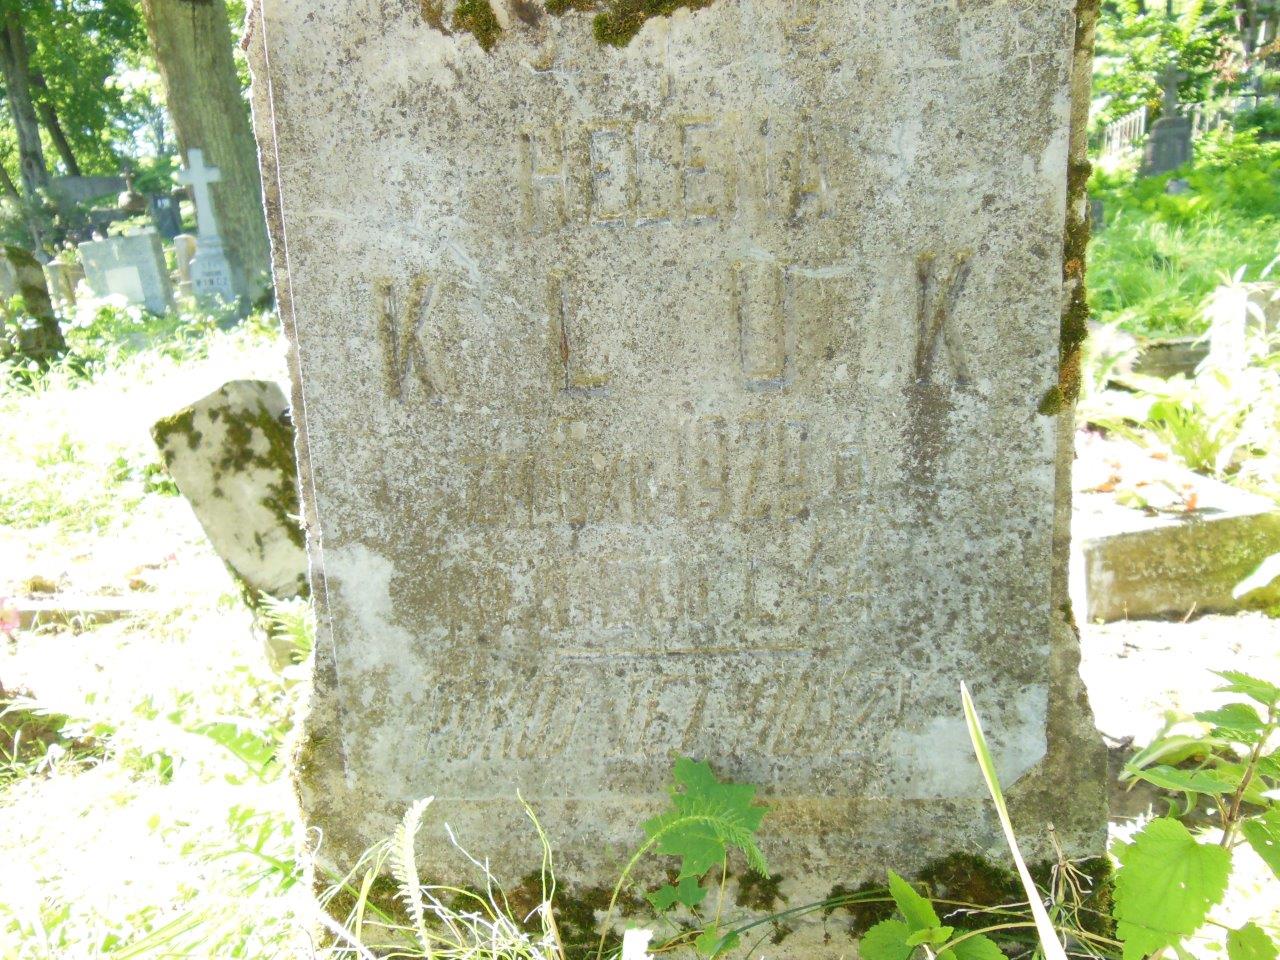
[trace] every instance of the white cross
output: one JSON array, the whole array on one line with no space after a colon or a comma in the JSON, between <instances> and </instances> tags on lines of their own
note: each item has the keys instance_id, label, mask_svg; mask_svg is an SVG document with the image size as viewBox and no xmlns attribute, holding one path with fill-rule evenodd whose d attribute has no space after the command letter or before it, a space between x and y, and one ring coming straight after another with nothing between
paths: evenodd
<instances>
[{"instance_id":1,"label":"white cross","mask_svg":"<svg viewBox=\"0 0 1280 960\"><path fill-rule=\"evenodd\" d=\"M191 148L188 152L188 164L186 169L180 171L177 176L178 182L191 187L196 208L198 231L200 237L217 236L217 225L209 185L221 181L219 168L204 165L203 152L198 148Z\"/></svg>"}]
</instances>

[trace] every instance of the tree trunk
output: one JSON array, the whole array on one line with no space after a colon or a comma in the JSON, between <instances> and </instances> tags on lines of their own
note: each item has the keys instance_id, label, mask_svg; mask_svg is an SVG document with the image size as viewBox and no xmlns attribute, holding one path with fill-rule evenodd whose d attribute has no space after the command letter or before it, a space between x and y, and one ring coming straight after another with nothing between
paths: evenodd
<instances>
[{"instance_id":1,"label":"tree trunk","mask_svg":"<svg viewBox=\"0 0 1280 960\"><path fill-rule=\"evenodd\" d=\"M141 0L144 17L166 93L166 101L183 157L192 148L202 149L205 162L219 168L221 179L211 186L214 213L239 292L255 301L270 287L269 254L255 144L250 126L247 105L242 97L233 58L233 43L224 0Z\"/></svg>"},{"instance_id":2,"label":"tree trunk","mask_svg":"<svg viewBox=\"0 0 1280 960\"><path fill-rule=\"evenodd\" d=\"M48 183L48 175L40 138L40 129L30 90L30 74L25 34L18 12L12 9L5 14L0 35L0 68L3 72L8 103L17 134L21 180L27 193L29 202L37 202L41 191Z\"/></svg>"},{"instance_id":3,"label":"tree trunk","mask_svg":"<svg viewBox=\"0 0 1280 960\"><path fill-rule=\"evenodd\" d=\"M80 176L81 172L70 143L62 127L42 74L36 72L31 75L31 85L41 94L36 104L41 120L57 151L69 176Z\"/></svg>"}]
</instances>

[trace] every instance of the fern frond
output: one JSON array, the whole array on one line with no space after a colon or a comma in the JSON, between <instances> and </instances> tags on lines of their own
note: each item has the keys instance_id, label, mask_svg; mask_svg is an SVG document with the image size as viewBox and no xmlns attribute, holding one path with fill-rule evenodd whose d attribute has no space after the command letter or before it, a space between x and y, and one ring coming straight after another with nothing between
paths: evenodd
<instances>
[{"instance_id":1,"label":"fern frond","mask_svg":"<svg viewBox=\"0 0 1280 960\"><path fill-rule=\"evenodd\" d=\"M390 848L390 861L391 871L398 887L397 896L404 901L418 937L424 948L428 948L428 934L426 928L426 913L422 897L421 884L416 866L415 841L423 817L434 797L425 797L410 806L393 835Z\"/></svg>"}]
</instances>

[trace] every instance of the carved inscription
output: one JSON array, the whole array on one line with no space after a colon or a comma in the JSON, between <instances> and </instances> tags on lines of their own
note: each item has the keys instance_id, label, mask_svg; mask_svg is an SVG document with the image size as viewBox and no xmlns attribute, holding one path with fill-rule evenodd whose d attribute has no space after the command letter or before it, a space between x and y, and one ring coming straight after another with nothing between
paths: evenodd
<instances>
[{"instance_id":1,"label":"carved inscription","mask_svg":"<svg viewBox=\"0 0 1280 960\"><path fill-rule=\"evenodd\" d=\"M708 223L737 219L770 219L796 223L829 216L834 212L826 161L819 136L806 117L784 123L768 116L708 115L677 116L654 121L611 119L566 126L526 127L519 135L519 183L526 230L539 235L577 222L605 227Z\"/></svg>"},{"instance_id":2,"label":"carved inscription","mask_svg":"<svg viewBox=\"0 0 1280 960\"><path fill-rule=\"evenodd\" d=\"M759 391L777 390L785 386L790 378L795 337L790 292L790 279L786 266L770 263L740 262L733 265L730 280L733 309L738 325L739 357L744 381L747 389Z\"/></svg>"},{"instance_id":3,"label":"carved inscription","mask_svg":"<svg viewBox=\"0 0 1280 960\"><path fill-rule=\"evenodd\" d=\"M612 698L602 689L598 711L583 711L574 686L583 680L572 674L545 674L531 685L524 677L475 677L475 696L459 698L448 689L433 691L418 712L454 734L441 741L450 758L489 761L539 759L587 755L613 759L650 757L695 752L699 745L714 741L720 748L744 755L834 759L866 757L866 739L813 736L814 731L857 729L867 723L877 729L892 729L902 721L911 703L912 679L909 673L850 665L827 675L825 682L814 682L819 672L808 662L780 670L776 665L734 691L732 703L704 681L685 681L667 676L637 676L629 679L629 689ZM456 736L457 730L486 729L485 737ZM750 710L735 709L744 702L753 705ZM510 723L513 714L522 722Z\"/></svg>"},{"instance_id":4,"label":"carved inscription","mask_svg":"<svg viewBox=\"0 0 1280 960\"><path fill-rule=\"evenodd\" d=\"M940 276L936 257L931 253L922 254L916 261L918 295L917 300L917 347L915 359L915 374L917 382L928 383L932 381L938 353L946 352L954 381L958 385L965 385L969 380L963 342L952 322L955 305L963 290L970 271L970 253L965 251L954 257L948 270Z\"/></svg>"},{"instance_id":5,"label":"carved inscription","mask_svg":"<svg viewBox=\"0 0 1280 960\"><path fill-rule=\"evenodd\" d=\"M860 451L852 446L815 444L806 422L752 418L734 421L705 416L670 436L657 436L638 446L590 438L585 424L574 420L556 425L541 444L478 452L461 458L460 484L430 506L431 515L449 527L498 527L533 528L564 524L576 528L602 524L649 525L677 519L733 523L802 517L819 506L854 502L865 479Z\"/></svg>"},{"instance_id":6,"label":"carved inscription","mask_svg":"<svg viewBox=\"0 0 1280 960\"><path fill-rule=\"evenodd\" d=\"M389 278L378 278L373 281L373 294L383 357L384 380L388 394L395 400L405 400L410 376L414 377L428 398L444 393L448 385L438 330L429 325L435 302L438 286L426 273L417 273L410 280L402 293Z\"/></svg>"},{"instance_id":7,"label":"carved inscription","mask_svg":"<svg viewBox=\"0 0 1280 960\"><path fill-rule=\"evenodd\" d=\"M549 318L549 348L551 363L551 381L554 389L566 393L584 395L598 395L604 393L610 378L603 368L606 358L589 356L582 315L574 313L570 303L563 271L550 271L547 278L547 307Z\"/></svg>"}]
</instances>

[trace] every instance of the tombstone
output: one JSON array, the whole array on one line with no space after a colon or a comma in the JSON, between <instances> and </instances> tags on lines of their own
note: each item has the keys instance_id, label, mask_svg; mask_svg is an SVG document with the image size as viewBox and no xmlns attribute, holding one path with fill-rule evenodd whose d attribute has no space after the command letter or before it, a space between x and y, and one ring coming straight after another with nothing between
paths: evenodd
<instances>
[{"instance_id":1,"label":"tombstone","mask_svg":"<svg viewBox=\"0 0 1280 960\"><path fill-rule=\"evenodd\" d=\"M1155 617L1185 617L1190 613L1233 612L1247 607L1280 603L1280 584L1244 599L1234 589L1268 557L1280 552L1280 513L1274 501L1192 471L1180 465L1151 457L1148 451L1126 441L1082 433L1073 470L1076 486L1073 516L1073 607L1080 619L1092 622ZM1117 496L1117 488L1143 498L1139 507Z\"/></svg>"},{"instance_id":2,"label":"tombstone","mask_svg":"<svg viewBox=\"0 0 1280 960\"><path fill-rule=\"evenodd\" d=\"M1174 170L1189 162L1192 157L1192 123L1190 119L1179 114L1178 83L1187 76L1170 63L1161 76L1163 101L1161 117L1151 128L1145 148L1141 171L1142 176L1154 176Z\"/></svg>"},{"instance_id":3,"label":"tombstone","mask_svg":"<svg viewBox=\"0 0 1280 960\"><path fill-rule=\"evenodd\" d=\"M197 238L189 234L179 234L173 238L178 280L178 295L184 297L190 297L194 295L192 280L191 264L196 254L197 246Z\"/></svg>"},{"instance_id":4,"label":"tombstone","mask_svg":"<svg viewBox=\"0 0 1280 960\"><path fill-rule=\"evenodd\" d=\"M220 181L221 176L218 168L205 165L202 150L192 147L188 152L188 167L178 174L178 181L190 186L196 210L198 231L198 244L195 256L190 263L192 289L199 301L232 304L238 300L229 261L226 256L218 229L209 185Z\"/></svg>"},{"instance_id":5,"label":"tombstone","mask_svg":"<svg viewBox=\"0 0 1280 960\"><path fill-rule=\"evenodd\" d=\"M84 271L74 254L69 251L63 251L59 256L43 266L51 298L57 307L64 312L73 308L76 301L77 284L85 278Z\"/></svg>"},{"instance_id":6,"label":"tombstone","mask_svg":"<svg viewBox=\"0 0 1280 960\"><path fill-rule=\"evenodd\" d=\"M87 205L105 198L113 198L127 187L125 177L115 176L63 176L51 178L49 189L52 196L62 204Z\"/></svg>"},{"instance_id":7,"label":"tombstone","mask_svg":"<svg viewBox=\"0 0 1280 960\"><path fill-rule=\"evenodd\" d=\"M542 854L515 795L521 790L554 843L561 892L611 885L644 820L663 808L673 755L707 760L720 776L758 785L770 807L763 846L791 904L824 898L835 884L883 883L886 864L911 874L958 850L1005 855L959 708L959 682L971 683L1032 860L1049 858L1048 820L1070 855L1098 855L1105 841L1105 757L1080 684L1066 589L1071 418L1036 412L1059 383L1064 234L1086 229L1083 193L1066 197L1074 3L1044 0L1029 19L1019 4L866 3L727 0L649 20L633 39L622 24L574 12L512 19L488 52L457 22L433 28L411 4L335 0L318 19L298 0L270 0L253 8L254 111L284 326L293 340L302 485L322 629L299 783L305 817L324 832L324 857L345 869L419 797L504 881L536 872ZM438 828L421 832L434 882L483 882ZM1078 83L1088 83L1088 48L1074 58Z\"/></svg>"},{"instance_id":8,"label":"tombstone","mask_svg":"<svg viewBox=\"0 0 1280 960\"><path fill-rule=\"evenodd\" d=\"M117 207L120 213L126 217L133 217L149 211L149 204L147 198L135 188L134 177L131 171L125 175L125 189L117 196Z\"/></svg>"},{"instance_id":9,"label":"tombstone","mask_svg":"<svg viewBox=\"0 0 1280 960\"><path fill-rule=\"evenodd\" d=\"M307 592L307 568L302 531L298 523L297 478L287 400L274 381L230 381L216 391L154 424L151 433L180 492L187 498L213 546L244 591L245 599L254 606L262 593L284 600Z\"/></svg>"},{"instance_id":10,"label":"tombstone","mask_svg":"<svg viewBox=\"0 0 1280 960\"><path fill-rule=\"evenodd\" d=\"M143 306L153 313L162 314L172 307L172 289L158 234L149 232L115 237L79 244L78 250L87 283L95 296L122 295L128 303Z\"/></svg>"},{"instance_id":11,"label":"tombstone","mask_svg":"<svg viewBox=\"0 0 1280 960\"><path fill-rule=\"evenodd\" d=\"M0 249L0 360L23 358L43 367L66 351L66 345L54 311L42 266L30 252L17 246L3 245Z\"/></svg>"},{"instance_id":12,"label":"tombstone","mask_svg":"<svg viewBox=\"0 0 1280 960\"><path fill-rule=\"evenodd\" d=\"M152 222L160 236L167 240L173 240L182 230L179 202L175 196L171 195L153 195L148 200L148 208Z\"/></svg>"}]
</instances>

